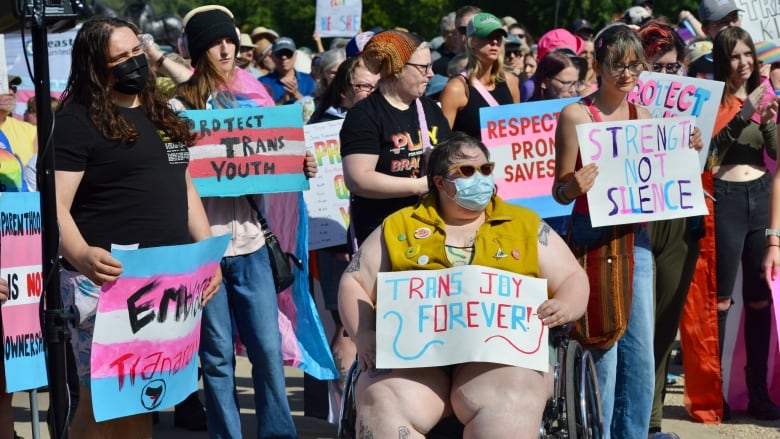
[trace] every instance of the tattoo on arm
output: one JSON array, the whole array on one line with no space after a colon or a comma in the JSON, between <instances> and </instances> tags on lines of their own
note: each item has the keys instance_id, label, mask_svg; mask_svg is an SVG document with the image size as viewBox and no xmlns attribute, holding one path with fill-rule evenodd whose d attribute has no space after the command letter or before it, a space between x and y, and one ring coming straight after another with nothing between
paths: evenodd
<instances>
[{"instance_id":1,"label":"tattoo on arm","mask_svg":"<svg viewBox=\"0 0 780 439\"><path fill-rule=\"evenodd\" d=\"M410 436L410 432L408 427L406 426L400 426L398 430L399 434L399 439L408 439Z\"/></svg>"},{"instance_id":2,"label":"tattoo on arm","mask_svg":"<svg viewBox=\"0 0 780 439\"><path fill-rule=\"evenodd\" d=\"M356 272L360 270L360 260L362 252L360 248L353 257L345 271L346 272Z\"/></svg>"},{"instance_id":3,"label":"tattoo on arm","mask_svg":"<svg viewBox=\"0 0 780 439\"><path fill-rule=\"evenodd\" d=\"M550 226L543 221L542 221L539 228L538 235L538 242L544 246L548 246L549 242L549 234L551 230Z\"/></svg>"},{"instance_id":4,"label":"tattoo on arm","mask_svg":"<svg viewBox=\"0 0 780 439\"><path fill-rule=\"evenodd\" d=\"M361 418L358 434L358 439L373 439L374 437L373 433L365 424Z\"/></svg>"}]
</instances>

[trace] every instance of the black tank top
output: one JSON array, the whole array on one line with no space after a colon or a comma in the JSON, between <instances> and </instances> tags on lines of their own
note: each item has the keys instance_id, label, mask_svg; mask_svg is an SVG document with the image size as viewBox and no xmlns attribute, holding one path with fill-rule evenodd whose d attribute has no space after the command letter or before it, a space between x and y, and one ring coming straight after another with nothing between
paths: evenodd
<instances>
[{"instance_id":1,"label":"black tank top","mask_svg":"<svg viewBox=\"0 0 780 439\"><path fill-rule=\"evenodd\" d=\"M479 109L482 107L488 107L489 105L479 92L469 83L468 88L469 96L467 104L462 109L457 112L452 131L461 131L477 138L481 138L481 129L479 115ZM513 101L509 88L506 82L498 82L493 90L489 92L496 100L500 105L511 104Z\"/></svg>"}]
</instances>

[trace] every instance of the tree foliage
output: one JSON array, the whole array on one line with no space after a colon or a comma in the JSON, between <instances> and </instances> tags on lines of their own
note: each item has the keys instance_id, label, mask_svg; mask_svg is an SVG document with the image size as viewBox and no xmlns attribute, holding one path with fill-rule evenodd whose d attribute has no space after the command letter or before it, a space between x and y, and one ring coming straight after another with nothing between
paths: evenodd
<instances>
[{"instance_id":1,"label":"tree foliage","mask_svg":"<svg viewBox=\"0 0 780 439\"><path fill-rule=\"evenodd\" d=\"M429 39L439 35L438 24L442 16L466 4L473 4L500 17L508 15L513 16L527 27L531 34L537 37L556 26L568 28L575 18L587 18L597 30L610 22L614 16L623 14L630 5L632 0L517 0L510 2L503 0L460 1L456 0L364 0L362 20L364 30L378 25L385 28L404 27ZM313 46L312 37L317 0L217 0L213 3L224 5L234 13L238 25L243 32L250 32L254 27L262 25L274 29L281 34L292 37L299 45ZM190 10L206 3L202 0L150 0L157 14L170 13L183 16ZM655 15L666 15L674 23L680 10L685 9L697 13L699 0L681 0L676 2L656 2ZM121 12L130 3L148 0L98 0Z\"/></svg>"}]
</instances>

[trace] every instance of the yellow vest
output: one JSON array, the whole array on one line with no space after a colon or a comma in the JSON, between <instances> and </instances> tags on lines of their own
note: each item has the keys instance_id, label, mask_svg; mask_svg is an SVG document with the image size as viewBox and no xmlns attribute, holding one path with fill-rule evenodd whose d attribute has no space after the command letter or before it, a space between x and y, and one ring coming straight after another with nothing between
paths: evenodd
<instances>
[{"instance_id":1,"label":"yellow vest","mask_svg":"<svg viewBox=\"0 0 780 439\"><path fill-rule=\"evenodd\" d=\"M475 238L473 264L496 268L532 277L539 277L538 244L538 232L541 219L535 212L520 206L508 204L495 195L486 209L486 221L479 228ZM435 194L430 194L418 205L402 209L388 216L383 223L383 234L393 271L420 270L429 270L452 267L446 255L445 244L446 235L444 222L436 210L437 201Z\"/></svg>"},{"instance_id":2,"label":"yellow vest","mask_svg":"<svg viewBox=\"0 0 780 439\"><path fill-rule=\"evenodd\" d=\"M34 141L37 135L37 127L33 124L15 119L10 113L4 122L0 125L0 129L7 138L10 144L11 151L21 160L23 166L27 165L34 154Z\"/></svg>"}]
</instances>

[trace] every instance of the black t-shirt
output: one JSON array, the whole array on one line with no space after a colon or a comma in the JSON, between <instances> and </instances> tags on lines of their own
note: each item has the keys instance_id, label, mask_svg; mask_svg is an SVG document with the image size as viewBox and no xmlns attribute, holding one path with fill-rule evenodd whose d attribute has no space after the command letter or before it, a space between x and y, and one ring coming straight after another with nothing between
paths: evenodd
<instances>
[{"instance_id":1,"label":"black t-shirt","mask_svg":"<svg viewBox=\"0 0 780 439\"><path fill-rule=\"evenodd\" d=\"M143 109L118 107L123 116L140 134L133 144L109 140L101 135L89 118L86 107L79 104L67 104L57 115L53 136L55 151L55 167L57 171L84 172L72 204L71 213L80 232L88 244L110 250L111 244L133 245L138 244L140 248L188 243L192 241L188 228L188 209L185 174L189 160L189 151L184 143L164 141L165 134L147 118Z\"/></svg>"},{"instance_id":2,"label":"black t-shirt","mask_svg":"<svg viewBox=\"0 0 780 439\"><path fill-rule=\"evenodd\" d=\"M420 168L424 169L423 146L420 137L420 126L416 103L403 111L391 106L381 94L377 92L362 100L348 112L340 134L341 156L345 157L351 154L370 154L379 156L375 171L397 177L420 178ZM417 196L386 199L370 199L351 194L351 221L354 225L358 242L362 242L390 213L407 206L413 205L419 200ZM421 98L431 144L434 145L450 137L449 124L437 104L427 97Z\"/></svg>"},{"instance_id":3,"label":"black t-shirt","mask_svg":"<svg viewBox=\"0 0 780 439\"><path fill-rule=\"evenodd\" d=\"M476 89L470 84L468 85L469 97L466 106L457 112L453 125L453 131L462 131L481 140L481 128L479 114L479 109L483 107L488 107L489 104ZM513 104L512 95L506 82L497 82L495 88L489 92L495 99L499 105ZM466 78L458 78L459 81Z\"/></svg>"}]
</instances>

